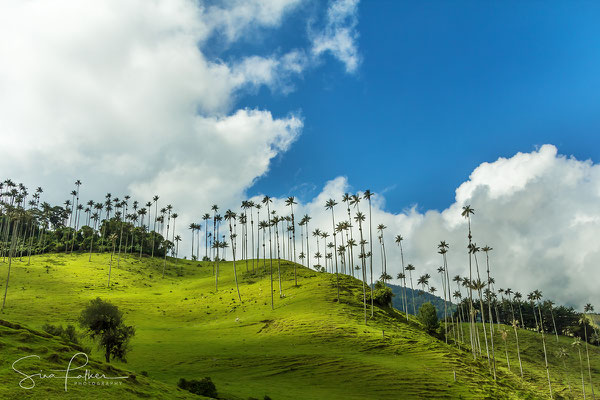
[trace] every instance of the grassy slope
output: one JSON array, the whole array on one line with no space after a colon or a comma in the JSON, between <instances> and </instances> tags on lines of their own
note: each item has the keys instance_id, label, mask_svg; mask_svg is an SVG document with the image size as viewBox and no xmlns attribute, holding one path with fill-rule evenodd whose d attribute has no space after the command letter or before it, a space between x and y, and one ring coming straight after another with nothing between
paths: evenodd
<instances>
[{"instance_id":1,"label":"grassy slope","mask_svg":"<svg viewBox=\"0 0 600 400\"><path fill-rule=\"evenodd\" d=\"M7 307L2 318L39 328L45 323L74 323L80 311L90 299L99 296L116 304L126 312L126 322L135 325L137 331L127 368L137 372L148 371L149 377L174 385L180 377L193 378L211 376L221 394L229 398L263 397L266 393L274 399L457 398L545 398L545 373L541 366L541 346L535 333L522 331L522 347L528 353L523 356L528 379L523 382L500 365L498 386L489 377L485 363L473 361L469 355L423 333L412 317L409 323L397 313L376 309L375 319L365 326L362 320L361 287L358 281L343 277L342 304L335 302L334 276L298 268L300 287L293 287L293 267L282 265L284 297L280 299L275 279L275 311L271 310L268 277L239 273L243 304L238 303L234 287L232 263L222 263L220 269L220 290L215 292L212 264L187 261L167 262L167 278L161 280L162 259L121 260L121 268L113 268L113 289L106 288L108 256L94 254L92 263L87 262L87 255L45 255L33 257L30 267L22 263L14 263ZM16 379L3 370L0 374L2 386L16 387ZM598 380L598 351L594 347L592 357ZM557 364L550 367L555 380L559 378ZM575 382L578 365L572 357L569 362L576 366L571 382ZM238 264L238 271L247 270L243 262ZM0 273L4 276L6 264L0 264ZM453 382L453 369L457 374L457 382ZM175 268L181 268L181 276L177 276Z\"/></svg>"},{"instance_id":2,"label":"grassy slope","mask_svg":"<svg viewBox=\"0 0 600 400\"><path fill-rule=\"evenodd\" d=\"M109 377L116 376L130 376L126 383L109 387L95 388L70 384L64 392L64 379L43 379L35 378L35 387L30 390L25 390L18 387L18 381L23 378L11 370L11 363L26 355L38 355L41 359L33 361L26 360L18 363L15 367L25 373L32 374L41 369L46 374L52 373L51 369L65 369L73 356L83 349L57 337L5 321L0 320L0 398L5 399L21 398L102 399L119 399L137 397L159 399L191 399L199 397L170 385L152 380L92 359L86 368L95 373L102 373ZM74 359L74 366L79 365L82 359ZM30 381L25 381L23 386L28 386ZM71 376L83 371L75 371Z\"/></svg>"}]
</instances>

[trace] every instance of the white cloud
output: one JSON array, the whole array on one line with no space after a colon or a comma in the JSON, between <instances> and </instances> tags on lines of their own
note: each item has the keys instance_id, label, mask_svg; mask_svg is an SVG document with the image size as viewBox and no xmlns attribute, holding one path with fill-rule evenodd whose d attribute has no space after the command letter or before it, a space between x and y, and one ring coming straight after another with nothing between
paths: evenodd
<instances>
[{"instance_id":1,"label":"white cloud","mask_svg":"<svg viewBox=\"0 0 600 400\"><path fill-rule=\"evenodd\" d=\"M509 287L525 295L535 289L540 289L549 299L581 308L587 302L600 303L596 286L600 278L600 217L600 166L589 161L581 161L558 154L555 146L546 145L530 153L519 153L509 159L501 158L494 162L481 164L456 191L456 202L441 212L436 211L418 212L415 207L398 214L387 213L381 209L384 199L376 194L373 198L373 229L380 223L386 224L385 236L389 271L395 276L400 270L400 254L393 238L400 233L404 238L405 262L414 264L417 269L413 279L425 273L432 275L432 285L442 287L436 268L441 265L441 257L437 252L437 244L443 239L451 245L448 257L450 275L468 276L467 223L461 215L462 206L469 204L476 210L472 222L474 242L481 247L488 245L494 249L490 254L492 276L496 277L496 289ZM296 208L297 215L307 213L312 216L311 231L318 227L331 233L331 215L323 209L327 198L333 198L340 203L344 192L354 193L346 178L338 177L327 184L318 196L306 204L299 204ZM381 259L379 255L379 245L374 231L374 276L381 275ZM345 203L336 206L336 220L348 220ZM275 208L285 216L288 212L281 199L274 201ZM479 265L483 280L485 273L485 253L479 253ZM362 200L360 210L368 215L368 204ZM311 236L311 247L316 245Z\"/></svg>"},{"instance_id":2,"label":"white cloud","mask_svg":"<svg viewBox=\"0 0 600 400\"><path fill-rule=\"evenodd\" d=\"M293 49L279 56L247 55L229 62L207 59L202 48L211 36L225 34L230 42L262 28L276 29L290 12L301 3L297 0L228 1L208 7L190 0L77 2L55 1L7 1L0 3L0 91L0 133L3 145L0 169L6 177L48 189L45 198L59 203L70 192L72 181L77 178L83 179L82 197L100 199L105 190L148 200L157 192L162 201L173 203L184 222L191 220L199 206L217 200L234 204L256 179L267 172L271 158L286 151L302 130L303 122L299 115L274 116L267 110L235 109L237 93L265 85L275 90L289 90L289 76L303 72L307 61L302 51ZM211 193L218 198L207 199Z\"/></svg>"},{"instance_id":3,"label":"white cloud","mask_svg":"<svg viewBox=\"0 0 600 400\"><path fill-rule=\"evenodd\" d=\"M360 62L360 58L356 42L358 38L358 33L356 29L358 22L358 6L359 0L331 0L327 15L327 21L324 29L317 33L313 34L312 42L312 52L316 57L327 52L344 63L347 72L352 73L356 70Z\"/></svg>"}]
</instances>

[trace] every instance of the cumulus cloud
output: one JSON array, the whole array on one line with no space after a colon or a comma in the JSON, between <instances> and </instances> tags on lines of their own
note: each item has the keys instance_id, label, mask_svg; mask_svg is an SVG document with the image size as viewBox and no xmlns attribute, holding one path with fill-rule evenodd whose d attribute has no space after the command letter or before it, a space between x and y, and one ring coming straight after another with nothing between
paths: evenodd
<instances>
[{"instance_id":1,"label":"cumulus cloud","mask_svg":"<svg viewBox=\"0 0 600 400\"><path fill-rule=\"evenodd\" d=\"M186 0L120 2L116 0L74 3L63 0L47 1L5 1L0 4L0 74L0 130L3 146L0 168L5 176L30 184L53 188L47 195L50 201L62 201L59 189L69 194L73 179L83 179L82 195L87 198L102 198L104 191L131 195L142 201L158 193L164 201L173 203L184 221L190 220L199 205L209 205L208 194L235 204L254 180L267 172L271 158L287 150L302 130L302 117L293 111L286 115L274 116L267 110L235 108L238 93L265 85L275 90L286 90L291 74L301 73L307 62L302 50L292 49L279 56L243 55L226 62L204 56L203 45L216 34L233 41L258 29L276 29L291 10L300 4L300 0L226 1L213 6Z\"/></svg>"},{"instance_id":2,"label":"cumulus cloud","mask_svg":"<svg viewBox=\"0 0 600 400\"><path fill-rule=\"evenodd\" d=\"M473 171L468 180L457 188L455 202L441 212L433 210L421 213L415 207L395 215L383 210L385 199L377 194L372 198L374 275L378 277L381 273L381 260L376 226L381 223L388 227L384 231L387 253L387 266L394 278L401 269L399 248L394 242L394 237L399 234L403 236L405 262L415 264L416 270L413 279L427 272L432 276L432 285L441 289L442 285L437 269L441 264L441 257L437 252L437 244L444 239L450 246L448 257L450 275L469 276L467 245L467 221L461 216L462 206L469 205L476 210L472 218L473 241L479 246L491 245L490 260L491 273L496 279L496 288L510 288L525 295L535 289L541 290L546 297L558 302L581 308L586 302L599 303L596 286L600 278L600 241L600 165L560 155L554 145L545 145L536 150L482 164ZM339 202L335 213L337 222L348 219L345 203L340 202L343 194L357 192L344 177L337 177L326 184L321 193L308 203L296 206L297 216L306 213L312 216L310 229L318 228L332 233L331 215L323 208L327 199L332 198ZM282 216L289 213L284 204L284 199L275 199L274 207ZM485 253L479 253L478 259L482 280L486 276ZM368 215L368 203L363 200L358 207ZM476 265L473 263L473 273L476 278ZM311 235L311 246L317 246ZM357 210L351 209L352 217Z\"/></svg>"},{"instance_id":3,"label":"cumulus cloud","mask_svg":"<svg viewBox=\"0 0 600 400\"><path fill-rule=\"evenodd\" d=\"M324 53L329 53L334 57L344 63L347 72L352 73L356 70L360 62L360 58L357 45L358 33L356 29L358 22L358 6L359 0L333 0L330 3L327 13L325 28L317 33L313 34L312 42L312 55L319 56Z\"/></svg>"}]
</instances>

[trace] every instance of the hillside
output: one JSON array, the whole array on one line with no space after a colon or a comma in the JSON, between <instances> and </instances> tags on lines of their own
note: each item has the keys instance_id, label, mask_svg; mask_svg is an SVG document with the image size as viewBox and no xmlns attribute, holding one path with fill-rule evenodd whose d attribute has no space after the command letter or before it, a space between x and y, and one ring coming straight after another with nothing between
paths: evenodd
<instances>
[{"instance_id":1,"label":"hillside","mask_svg":"<svg viewBox=\"0 0 600 400\"><path fill-rule=\"evenodd\" d=\"M0 319L0 348L2 356L0 360L0 398L5 399L21 398L102 399L142 398L165 399L194 399L202 398L181 390L172 385L154 381L138 374L91 359L86 367L95 374L99 373L109 377L129 377L125 380L112 380L113 385L106 388L84 386L82 379L70 380L66 392L64 386L64 379L44 379L34 376L31 381L13 371L13 367L27 375L35 374L42 370L44 374L50 374L56 370L65 370L74 355L85 350L60 338ZM85 365L85 359L80 356L73 359L73 367ZM21 357L36 355L41 358L30 358L18 361ZM23 378L22 386L32 388L28 390L19 388L19 382ZM90 379L88 384L107 381ZM83 370L73 372L71 376L75 376ZM65 376L64 372L55 374Z\"/></svg>"},{"instance_id":2,"label":"hillside","mask_svg":"<svg viewBox=\"0 0 600 400\"><path fill-rule=\"evenodd\" d=\"M341 305L336 301L335 276L298 267L298 287L294 287L293 265L282 261L283 298L279 298L278 281L274 279L275 309L271 310L268 275L264 275L262 259L258 274L246 273L246 262L237 262L242 304L237 299L231 262L221 263L219 270L219 290L215 291L212 263L168 260L166 278L161 278L162 260L129 258L112 270L112 289L106 287L109 255L93 254L91 264L86 255L51 254L32 257L31 265L14 262L6 308L2 318L38 329L45 323L62 324L75 323L79 313L89 300L98 297L112 302L125 312L126 322L137 327L127 364L115 363L117 367L133 371L139 378L142 371L147 371L150 378L163 382L174 390L179 378L191 379L211 376L221 397L231 399L263 398L265 394L274 399L342 399L453 398L528 399L546 398L547 386L538 336L531 332L519 331L526 374L524 381L508 371L499 354L499 382L494 383L484 362L474 360L470 354L424 333L412 316L409 321L397 311L376 309L374 318L364 326L361 283L353 278L342 276ZM3 389L9 396L22 395L16 374L7 371L6 362L0 377ZM551 356L553 384L567 391L560 373L562 365ZM10 348L10 357L31 352L14 341L4 345ZM573 356L568 360L572 384L578 381L578 362ZM598 348L591 351L595 376L599 379ZM112 387L94 389L122 398ZM5 271L5 265L0 264L0 271ZM511 355L511 364L517 360Z\"/></svg>"}]
</instances>

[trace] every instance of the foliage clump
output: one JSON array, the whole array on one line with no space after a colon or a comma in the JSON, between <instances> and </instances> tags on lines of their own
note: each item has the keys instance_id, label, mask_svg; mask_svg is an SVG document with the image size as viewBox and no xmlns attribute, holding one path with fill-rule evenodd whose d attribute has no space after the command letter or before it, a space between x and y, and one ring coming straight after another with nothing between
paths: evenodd
<instances>
[{"instance_id":1,"label":"foliage clump","mask_svg":"<svg viewBox=\"0 0 600 400\"><path fill-rule=\"evenodd\" d=\"M177 384L179 388L190 391L190 392L195 394L213 398L217 398L218 394L215 386L210 377L206 377L199 380L189 380L189 381L184 378L180 378Z\"/></svg>"},{"instance_id":2,"label":"foliage clump","mask_svg":"<svg viewBox=\"0 0 600 400\"><path fill-rule=\"evenodd\" d=\"M377 281L374 288L373 293L373 302L378 305L382 307L392 307L392 299L394 295L392 289L384 284L383 282ZM367 301L370 302L371 298L371 294L370 290L367 294Z\"/></svg>"},{"instance_id":3,"label":"foliage clump","mask_svg":"<svg viewBox=\"0 0 600 400\"><path fill-rule=\"evenodd\" d=\"M432 304L428 302L423 304L419 309L418 314L418 319L423 325L425 329L429 334L434 333L438 329L439 323L437 315L437 312L435 308Z\"/></svg>"},{"instance_id":4,"label":"foliage clump","mask_svg":"<svg viewBox=\"0 0 600 400\"><path fill-rule=\"evenodd\" d=\"M87 333L93 340L99 339L98 347L104 349L106 363L110 362L111 358L126 362L126 355L129 350L129 340L135 335L135 330L133 326L125 326L123 319L123 313L114 305L99 298L90 301L88 305L82 312L79 319L80 325L85 328Z\"/></svg>"},{"instance_id":5,"label":"foliage clump","mask_svg":"<svg viewBox=\"0 0 600 400\"><path fill-rule=\"evenodd\" d=\"M41 327L44 331L52 335L61 337L75 344L79 344L79 337L74 326L70 324L65 328L61 325L46 324Z\"/></svg>"}]
</instances>

